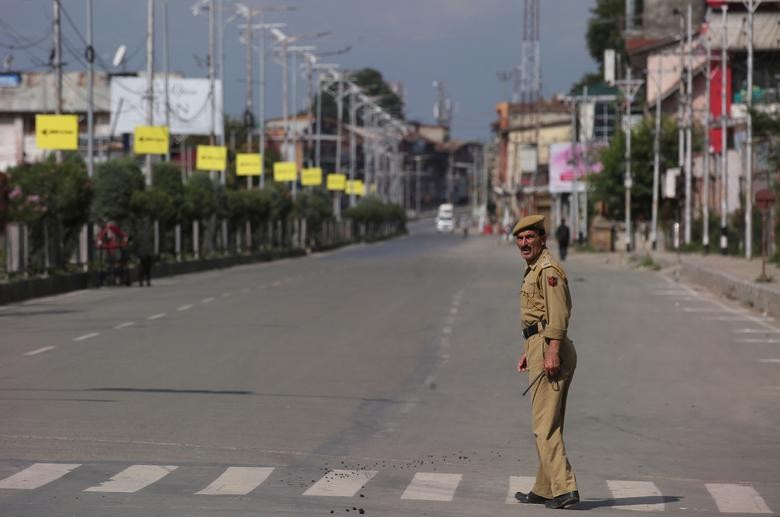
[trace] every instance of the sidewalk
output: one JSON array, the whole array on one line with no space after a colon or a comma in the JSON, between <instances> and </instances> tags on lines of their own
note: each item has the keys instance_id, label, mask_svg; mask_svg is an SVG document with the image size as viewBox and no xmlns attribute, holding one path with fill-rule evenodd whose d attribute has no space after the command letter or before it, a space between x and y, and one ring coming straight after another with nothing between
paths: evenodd
<instances>
[{"instance_id":1,"label":"sidewalk","mask_svg":"<svg viewBox=\"0 0 780 517\"><path fill-rule=\"evenodd\" d=\"M678 268L680 277L689 282L700 285L729 298L741 301L768 316L780 319L780 269L775 264L767 263L766 274L773 280L768 283L759 283L755 281L761 274L761 257L750 260L741 257L727 256L716 254L680 254L669 252L653 252L651 256L654 262L664 268ZM638 253L634 256L641 260L643 253Z\"/></svg>"}]
</instances>

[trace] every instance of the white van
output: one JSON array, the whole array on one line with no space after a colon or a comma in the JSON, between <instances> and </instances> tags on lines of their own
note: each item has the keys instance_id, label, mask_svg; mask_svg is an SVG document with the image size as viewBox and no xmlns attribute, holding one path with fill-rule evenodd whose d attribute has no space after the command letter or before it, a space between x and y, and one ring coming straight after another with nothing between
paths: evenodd
<instances>
[{"instance_id":1,"label":"white van","mask_svg":"<svg viewBox=\"0 0 780 517\"><path fill-rule=\"evenodd\" d=\"M453 204L447 203L439 205L436 220L436 229L440 232L452 232L454 229L454 208Z\"/></svg>"}]
</instances>

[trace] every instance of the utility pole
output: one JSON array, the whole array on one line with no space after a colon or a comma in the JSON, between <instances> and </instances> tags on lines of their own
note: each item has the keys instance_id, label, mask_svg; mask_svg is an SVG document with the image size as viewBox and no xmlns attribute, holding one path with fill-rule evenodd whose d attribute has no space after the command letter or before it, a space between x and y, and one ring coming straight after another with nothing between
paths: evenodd
<instances>
[{"instance_id":1,"label":"utility pole","mask_svg":"<svg viewBox=\"0 0 780 517\"><path fill-rule=\"evenodd\" d=\"M685 207L684 242L690 245L692 237L691 227L692 223L692 138L693 113L692 82L693 72L692 49L692 8L691 1L689 0L687 7L687 59L686 116L685 131L686 135L685 162Z\"/></svg>"},{"instance_id":2,"label":"utility pole","mask_svg":"<svg viewBox=\"0 0 780 517\"><path fill-rule=\"evenodd\" d=\"M704 166L703 176L704 180L703 193L703 222L702 243L705 253L709 252L709 186L711 164L710 159L711 152L710 137L711 113L711 45L710 34L709 29L704 39L706 60L706 79L704 128L705 130L705 143Z\"/></svg>"},{"instance_id":3,"label":"utility pole","mask_svg":"<svg viewBox=\"0 0 780 517\"><path fill-rule=\"evenodd\" d=\"M572 172L572 190L570 200L570 218L575 242L579 242L579 216L580 212L579 207L579 187L578 174L579 163L577 151L577 98L574 98L571 106L571 152L572 160L571 164Z\"/></svg>"},{"instance_id":4,"label":"utility pole","mask_svg":"<svg viewBox=\"0 0 780 517\"><path fill-rule=\"evenodd\" d=\"M753 37L754 14L762 0L742 0L748 9L747 38L747 95L746 99L747 111L746 166L746 190L745 231L745 255L747 259L752 259L752 240L753 184L753 161L752 108L754 52Z\"/></svg>"},{"instance_id":5,"label":"utility pole","mask_svg":"<svg viewBox=\"0 0 780 517\"><path fill-rule=\"evenodd\" d=\"M210 113L210 124L209 145L216 145L216 99L215 76L215 39L216 11L216 0L209 0L208 40L208 67L209 87ZM216 177L216 171L211 171L210 176L212 180Z\"/></svg>"},{"instance_id":6,"label":"utility pole","mask_svg":"<svg viewBox=\"0 0 780 517\"><path fill-rule=\"evenodd\" d=\"M168 0L163 0L163 25L164 29L163 43L164 47L163 51L164 65L164 95L165 117L165 124L168 129L170 136L170 111L169 88L169 78L170 72L169 63L170 59L169 52L168 12ZM166 154L166 161L170 163L170 141Z\"/></svg>"},{"instance_id":7,"label":"utility pole","mask_svg":"<svg viewBox=\"0 0 780 517\"><path fill-rule=\"evenodd\" d=\"M357 108L355 100L355 93L354 88L351 84L349 93L350 97L349 107L350 111L350 125L352 126L350 132L350 159L349 180L354 182L356 169L356 155L357 155L355 134L356 120L356 114ZM351 192L350 197L350 206L354 206L356 201L355 194Z\"/></svg>"},{"instance_id":8,"label":"utility pole","mask_svg":"<svg viewBox=\"0 0 780 517\"><path fill-rule=\"evenodd\" d=\"M146 43L147 49L146 75L147 73L146 104L146 118L147 125L154 126L154 22L154 0L147 0L147 39ZM152 154L147 154L145 158L145 168L144 172L147 186L152 185Z\"/></svg>"},{"instance_id":9,"label":"utility pole","mask_svg":"<svg viewBox=\"0 0 780 517\"><path fill-rule=\"evenodd\" d=\"M651 246L652 250L657 250L657 239L658 217L660 169L660 144L661 122L661 97L662 93L661 89L663 69L661 56L657 56L657 69L655 81L656 100L655 113L654 154L653 183L651 226Z\"/></svg>"},{"instance_id":10,"label":"utility pole","mask_svg":"<svg viewBox=\"0 0 780 517\"><path fill-rule=\"evenodd\" d=\"M728 87L727 82L728 60L727 49L728 45L727 24L727 20L728 2L721 5L722 13L721 64L721 167L721 208L720 221L721 225L720 246L722 255L726 255L728 251L727 216L727 208L728 172L727 147L728 126L727 101Z\"/></svg>"},{"instance_id":11,"label":"utility pole","mask_svg":"<svg viewBox=\"0 0 780 517\"><path fill-rule=\"evenodd\" d=\"M53 27L54 47L53 66L55 70L55 114L62 114L63 101L62 96L62 60L61 27L61 13L60 0L53 0ZM62 151L56 150L55 155L56 163L61 163L62 159Z\"/></svg>"},{"instance_id":12,"label":"utility pole","mask_svg":"<svg viewBox=\"0 0 780 517\"><path fill-rule=\"evenodd\" d=\"M94 174L94 58L93 35L93 0L87 0L86 11L87 19L86 23L87 41L86 57L88 64L88 95L87 130L87 173L89 178L92 178ZM87 257L87 268L94 260L94 243L92 218L91 210L86 225Z\"/></svg>"},{"instance_id":13,"label":"utility pole","mask_svg":"<svg viewBox=\"0 0 780 517\"><path fill-rule=\"evenodd\" d=\"M252 9L247 9L245 34L246 44L246 76L247 86L244 121L247 128L247 152L252 153L252 131L254 128L255 123L249 124L253 117L253 28L253 13ZM252 187L252 175L247 175L247 188L249 191Z\"/></svg>"},{"instance_id":14,"label":"utility pole","mask_svg":"<svg viewBox=\"0 0 780 517\"><path fill-rule=\"evenodd\" d=\"M642 80L636 80L632 79L632 71L630 67L627 70L627 79L616 81L624 97L626 108L624 127L626 136L624 185L625 191L625 228L626 250L629 253L632 249L633 236L631 225L631 192L633 184L633 180L631 168L631 139L632 135L631 126L631 109L634 98L639 89L642 85Z\"/></svg>"}]
</instances>

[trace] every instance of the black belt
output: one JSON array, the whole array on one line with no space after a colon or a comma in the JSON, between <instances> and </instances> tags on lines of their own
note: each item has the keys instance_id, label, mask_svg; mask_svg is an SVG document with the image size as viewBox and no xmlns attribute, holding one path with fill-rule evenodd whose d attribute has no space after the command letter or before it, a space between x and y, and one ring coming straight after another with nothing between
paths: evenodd
<instances>
[{"instance_id":1,"label":"black belt","mask_svg":"<svg viewBox=\"0 0 780 517\"><path fill-rule=\"evenodd\" d=\"M522 332L525 339L528 339L533 336L539 333L540 331L539 327L540 327L541 322L537 322L537 323L523 329Z\"/></svg>"}]
</instances>

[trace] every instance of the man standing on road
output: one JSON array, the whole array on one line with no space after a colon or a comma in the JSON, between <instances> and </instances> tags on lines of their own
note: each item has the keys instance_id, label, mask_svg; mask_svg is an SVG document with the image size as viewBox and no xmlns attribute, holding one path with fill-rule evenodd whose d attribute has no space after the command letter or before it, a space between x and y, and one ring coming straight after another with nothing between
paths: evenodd
<instances>
[{"instance_id":1,"label":"man standing on road","mask_svg":"<svg viewBox=\"0 0 780 517\"><path fill-rule=\"evenodd\" d=\"M556 230L555 236L558 243L559 250L559 254L561 261L565 261L567 256L567 252L570 240L570 232L568 227L564 218L559 226Z\"/></svg>"},{"instance_id":2,"label":"man standing on road","mask_svg":"<svg viewBox=\"0 0 780 517\"><path fill-rule=\"evenodd\" d=\"M577 361L576 351L567 333L571 309L571 300L566 275L561 266L553 261L547 247L543 215L532 215L523 218L514 226L512 233L521 255L527 264L521 291L521 318L526 345L517 367L520 372L529 371L530 388L532 392L532 429L535 436L539 465L534 486L529 493L516 492L515 498L522 503L543 504L548 508L562 508L580 502L576 479L566 455L563 439L564 419L567 396Z\"/></svg>"}]
</instances>

